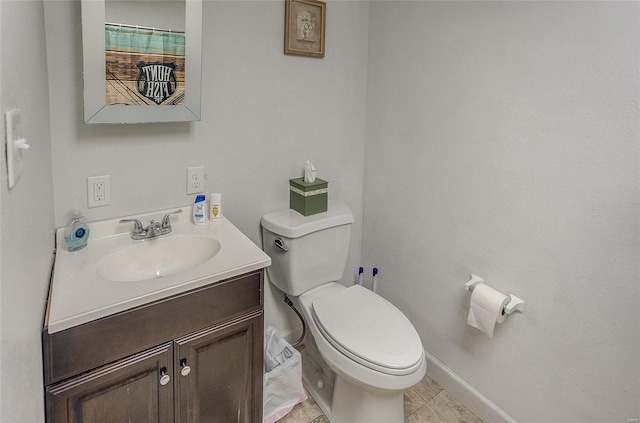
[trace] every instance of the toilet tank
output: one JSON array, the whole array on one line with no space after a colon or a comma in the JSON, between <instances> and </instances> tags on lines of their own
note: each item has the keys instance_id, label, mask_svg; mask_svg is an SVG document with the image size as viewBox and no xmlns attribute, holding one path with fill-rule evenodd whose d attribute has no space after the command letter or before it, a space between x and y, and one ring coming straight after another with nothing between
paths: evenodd
<instances>
[{"instance_id":1,"label":"toilet tank","mask_svg":"<svg viewBox=\"0 0 640 423\"><path fill-rule=\"evenodd\" d=\"M283 210L264 215L261 220L263 239L263 250L272 258L272 265L266 269L270 280L276 287L290 295L297 296L323 283L340 280L343 276L349 249L351 225L354 219L351 210L345 204L335 201L328 201L328 211L306 217L291 209Z\"/></svg>"}]
</instances>

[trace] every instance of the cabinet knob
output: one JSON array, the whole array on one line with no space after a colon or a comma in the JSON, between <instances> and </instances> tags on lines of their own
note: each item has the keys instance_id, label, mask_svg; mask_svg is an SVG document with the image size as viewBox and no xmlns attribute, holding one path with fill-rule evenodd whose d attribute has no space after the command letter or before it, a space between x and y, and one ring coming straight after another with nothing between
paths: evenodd
<instances>
[{"instance_id":1,"label":"cabinet knob","mask_svg":"<svg viewBox=\"0 0 640 423\"><path fill-rule=\"evenodd\" d=\"M170 381L171 378L170 377L166 372L166 367L165 369L164 367L160 369L160 376L161 374L160 380L160 384L164 386L165 385L167 385Z\"/></svg>"},{"instance_id":2,"label":"cabinet knob","mask_svg":"<svg viewBox=\"0 0 640 423\"><path fill-rule=\"evenodd\" d=\"M187 365L187 361L186 359L182 359L180 362L182 376L187 376L191 371L191 370L190 366Z\"/></svg>"}]
</instances>

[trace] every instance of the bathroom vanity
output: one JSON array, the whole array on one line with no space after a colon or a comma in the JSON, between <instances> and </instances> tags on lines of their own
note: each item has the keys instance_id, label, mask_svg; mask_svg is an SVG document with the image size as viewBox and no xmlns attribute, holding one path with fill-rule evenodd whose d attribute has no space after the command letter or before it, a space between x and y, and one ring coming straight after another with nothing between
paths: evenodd
<instances>
[{"instance_id":1,"label":"bathroom vanity","mask_svg":"<svg viewBox=\"0 0 640 423\"><path fill-rule=\"evenodd\" d=\"M112 255L129 248L138 249L141 241L130 241L128 227L106 222L91 226L93 241L83 250L71 254L58 243L43 333L43 347L47 422L236 422L262 422L263 326L263 268L270 264L270 259L227 220L197 228L188 221L188 212L177 218L173 231L167 238L210 237L219 241L219 250L205 262L169 275L148 280L116 281L104 280L114 274L99 271L100 265ZM172 248L172 241L153 244L154 240L145 240L145 248Z\"/></svg>"}]
</instances>

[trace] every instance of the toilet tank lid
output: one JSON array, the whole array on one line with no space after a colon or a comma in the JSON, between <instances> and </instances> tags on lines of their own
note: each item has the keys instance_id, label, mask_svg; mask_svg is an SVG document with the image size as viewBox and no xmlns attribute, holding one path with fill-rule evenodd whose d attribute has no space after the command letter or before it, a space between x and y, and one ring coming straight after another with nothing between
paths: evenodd
<instances>
[{"instance_id":1,"label":"toilet tank lid","mask_svg":"<svg viewBox=\"0 0 640 423\"><path fill-rule=\"evenodd\" d=\"M305 216L291 209L282 210L266 214L261 218L261 223L264 228L275 234L289 238L297 238L316 231L346 224L351 224L354 220L352 212L348 206L336 200L328 200L328 211L308 216Z\"/></svg>"}]
</instances>

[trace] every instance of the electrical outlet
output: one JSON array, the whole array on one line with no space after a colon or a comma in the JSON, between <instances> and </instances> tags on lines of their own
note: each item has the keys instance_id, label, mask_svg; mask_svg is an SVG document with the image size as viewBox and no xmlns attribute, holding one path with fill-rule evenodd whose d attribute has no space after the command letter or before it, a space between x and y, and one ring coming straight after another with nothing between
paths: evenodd
<instances>
[{"instance_id":1,"label":"electrical outlet","mask_svg":"<svg viewBox=\"0 0 640 423\"><path fill-rule=\"evenodd\" d=\"M187 194L195 194L200 193L204 191L204 181L205 177L204 172L204 166L198 166L196 167L188 167L187 178Z\"/></svg>"},{"instance_id":2,"label":"electrical outlet","mask_svg":"<svg viewBox=\"0 0 640 423\"><path fill-rule=\"evenodd\" d=\"M97 176L88 177L87 182L87 191L88 207L91 208L105 206L110 204L110 175L103 175Z\"/></svg>"},{"instance_id":3,"label":"electrical outlet","mask_svg":"<svg viewBox=\"0 0 640 423\"><path fill-rule=\"evenodd\" d=\"M103 201L104 201L105 197L105 183L103 182L97 182L95 183L94 184L94 201L98 202Z\"/></svg>"}]
</instances>

